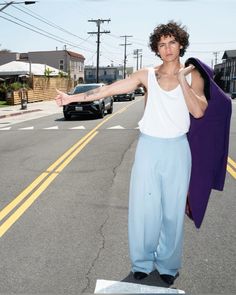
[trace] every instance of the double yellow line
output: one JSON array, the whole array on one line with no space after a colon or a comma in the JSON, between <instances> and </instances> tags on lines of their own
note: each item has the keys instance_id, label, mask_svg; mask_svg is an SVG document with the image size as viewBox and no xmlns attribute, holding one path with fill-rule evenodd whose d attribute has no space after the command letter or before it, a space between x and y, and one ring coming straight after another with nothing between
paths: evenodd
<instances>
[{"instance_id":1,"label":"double yellow line","mask_svg":"<svg viewBox=\"0 0 236 295\"><path fill-rule=\"evenodd\" d=\"M229 157L228 156L227 170L229 174L230 172L231 176L233 176L236 180L236 162L234 160Z\"/></svg>"},{"instance_id":2,"label":"double yellow line","mask_svg":"<svg viewBox=\"0 0 236 295\"><path fill-rule=\"evenodd\" d=\"M82 150L98 133L97 129L99 128L114 116L123 112L129 107L140 100L137 100L108 117L101 122L93 129L82 138L61 156L40 175L27 187L11 202L3 209L0 212L0 223L2 223L0 226L0 239L7 231L24 213L36 200L41 194L52 182L59 174Z\"/></svg>"}]
</instances>

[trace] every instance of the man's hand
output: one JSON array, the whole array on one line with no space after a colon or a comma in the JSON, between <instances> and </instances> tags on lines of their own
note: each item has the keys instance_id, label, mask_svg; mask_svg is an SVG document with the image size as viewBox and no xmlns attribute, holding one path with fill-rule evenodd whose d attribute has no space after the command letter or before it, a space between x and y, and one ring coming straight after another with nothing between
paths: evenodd
<instances>
[{"instance_id":1,"label":"man's hand","mask_svg":"<svg viewBox=\"0 0 236 295\"><path fill-rule=\"evenodd\" d=\"M70 103L69 96L69 95L63 92L56 89L56 90L58 94L55 98L55 100L59 107L60 106L66 105Z\"/></svg>"},{"instance_id":2,"label":"man's hand","mask_svg":"<svg viewBox=\"0 0 236 295\"><path fill-rule=\"evenodd\" d=\"M185 75L186 77L195 67L193 65L189 65L188 67L181 68L178 73L178 79L180 82L184 80L182 79L185 79Z\"/></svg>"}]
</instances>

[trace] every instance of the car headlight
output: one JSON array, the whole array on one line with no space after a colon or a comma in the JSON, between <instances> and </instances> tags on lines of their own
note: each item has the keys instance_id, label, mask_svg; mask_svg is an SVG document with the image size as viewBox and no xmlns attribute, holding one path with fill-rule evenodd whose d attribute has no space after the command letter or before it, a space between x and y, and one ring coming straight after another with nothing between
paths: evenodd
<instances>
[{"instance_id":1,"label":"car headlight","mask_svg":"<svg viewBox=\"0 0 236 295\"><path fill-rule=\"evenodd\" d=\"M101 102L99 100L95 100L94 102L93 100L93 104L97 105Z\"/></svg>"}]
</instances>

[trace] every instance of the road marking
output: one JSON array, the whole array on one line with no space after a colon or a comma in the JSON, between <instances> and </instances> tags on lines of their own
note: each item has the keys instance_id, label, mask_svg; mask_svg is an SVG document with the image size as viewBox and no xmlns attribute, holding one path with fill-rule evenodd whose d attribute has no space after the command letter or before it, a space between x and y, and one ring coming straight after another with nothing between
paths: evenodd
<instances>
[{"instance_id":1,"label":"road marking","mask_svg":"<svg viewBox=\"0 0 236 295\"><path fill-rule=\"evenodd\" d=\"M84 130L88 129L83 126L81 126L71 127L66 129L62 128L62 129L54 127L50 127L38 129L33 126L29 126L31 127L24 127L16 129L12 129L15 130L21 131L30 130ZM139 127L132 127L132 128L120 126L121 125L116 125L118 126L114 126L106 128L107 130L122 129L130 130L133 129L139 129ZM9 129L0 129L0 131L3 130L11 130ZM9 128L11 128L10 126Z\"/></svg>"},{"instance_id":2,"label":"road marking","mask_svg":"<svg viewBox=\"0 0 236 295\"><path fill-rule=\"evenodd\" d=\"M96 126L81 139L68 150L61 156L52 164L38 177L26 188L11 202L3 209L0 212L0 222L15 209L22 201L23 203L0 225L0 237L2 237L10 228L22 215L35 201L41 194L52 182L59 174L72 160L98 133L97 129L100 127L116 115L120 113L120 110L105 119ZM23 202L23 200L35 189L36 189L28 198ZM129 105L130 106L137 102L137 100ZM124 108L126 111L127 107ZM36 190L37 185L38 187Z\"/></svg>"},{"instance_id":3,"label":"road marking","mask_svg":"<svg viewBox=\"0 0 236 295\"><path fill-rule=\"evenodd\" d=\"M34 126L30 126L30 127L19 128L19 130L33 130L34 128Z\"/></svg>"},{"instance_id":4,"label":"road marking","mask_svg":"<svg viewBox=\"0 0 236 295\"><path fill-rule=\"evenodd\" d=\"M227 170L229 174L230 173L232 177L234 177L235 180L236 178L236 169L235 171L236 167L236 162L232 159L229 157L228 158Z\"/></svg>"},{"instance_id":5,"label":"road marking","mask_svg":"<svg viewBox=\"0 0 236 295\"><path fill-rule=\"evenodd\" d=\"M4 235L7 230L19 219L22 215L36 200L41 194L51 183L59 174L71 161L94 137L99 133L96 131L89 137L84 141L82 145L78 147L78 149L73 152L65 161L65 162L60 165L57 170L49 174L49 172L44 172L41 176L41 180L47 177L33 193L26 200L23 204L21 204L19 208L14 212L10 216L6 221L4 221L0 227L0 239ZM0 212L0 214L3 218L18 205L20 201L26 197L27 189L30 193L36 186L36 183L41 183L39 177L27 188L14 200L6 207Z\"/></svg>"},{"instance_id":6,"label":"road marking","mask_svg":"<svg viewBox=\"0 0 236 295\"><path fill-rule=\"evenodd\" d=\"M119 125L118 125L116 126L115 126L107 128L108 129L125 129L125 128Z\"/></svg>"},{"instance_id":7,"label":"road marking","mask_svg":"<svg viewBox=\"0 0 236 295\"><path fill-rule=\"evenodd\" d=\"M228 156L228 160L229 164L231 164L236 170L236 162L232 159L229 157Z\"/></svg>"},{"instance_id":8,"label":"road marking","mask_svg":"<svg viewBox=\"0 0 236 295\"><path fill-rule=\"evenodd\" d=\"M25 199L27 195L41 183L43 179L49 175L49 173L48 172L44 172L39 176L25 189L11 202L2 210L0 212L0 221L8 215L19 203Z\"/></svg>"},{"instance_id":9,"label":"road marking","mask_svg":"<svg viewBox=\"0 0 236 295\"><path fill-rule=\"evenodd\" d=\"M74 129L78 130L82 129L86 129L85 128L84 126L75 126L77 127L68 128L73 130Z\"/></svg>"},{"instance_id":10,"label":"road marking","mask_svg":"<svg viewBox=\"0 0 236 295\"><path fill-rule=\"evenodd\" d=\"M59 129L58 126L51 126L53 127L42 128L45 130L55 130Z\"/></svg>"},{"instance_id":11,"label":"road marking","mask_svg":"<svg viewBox=\"0 0 236 295\"><path fill-rule=\"evenodd\" d=\"M12 128L10 127L4 127L6 128L1 128L0 130L10 130Z\"/></svg>"},{"instance_id":12,"label":"road marking","mask_svg":"<svg viewBox=\"0 0 236 295\"><path fill-rule=\"evenodd\" d=\"M140 284L129 282L125 282L106 280L97 280L96 283L94 294L125 294L184 294L186 293L182 290L177 289L167 288L156 286Z\"/></svg>"}]
</instances>

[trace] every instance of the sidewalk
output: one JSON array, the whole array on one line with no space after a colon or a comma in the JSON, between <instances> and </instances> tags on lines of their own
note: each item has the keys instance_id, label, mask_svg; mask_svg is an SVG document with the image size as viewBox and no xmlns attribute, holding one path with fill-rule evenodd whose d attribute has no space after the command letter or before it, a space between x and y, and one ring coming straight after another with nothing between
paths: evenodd
<instances>
[{"instance_id":1,"label":"sidewalk","mask_svg":"<svg viewBox=\"0 0 236 295\"><path fill-rule=\"evenodd\" d=\"M8 118L10 117L22 115L29 113L38 112L43 114L41 115L48 115L58 113L62 113L62 108L58 107L53 99L49 101L46 101L30 103L27 104L27 109L22 110L20 105L9 106L0 108L0 119Z\"/></svg>"}]
</instances>

